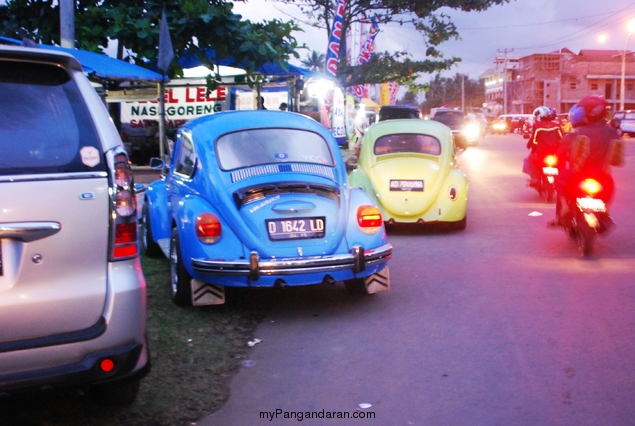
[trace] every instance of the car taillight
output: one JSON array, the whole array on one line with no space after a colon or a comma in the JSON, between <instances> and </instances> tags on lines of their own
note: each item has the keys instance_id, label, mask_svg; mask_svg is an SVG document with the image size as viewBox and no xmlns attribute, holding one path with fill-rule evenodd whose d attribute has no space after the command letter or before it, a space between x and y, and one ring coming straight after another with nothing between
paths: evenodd
<instances>
[{"instance_id":1,"label":"car taillight","mask_svg":"<svg viewBox=\"0 0 635 426\"><path fill-rule=\"evenodd\" d=\"M581 181L580 187L583 191L590 195L594 195L598 193L602 190L602 186L600 183L593 179L585 179L582 183Z\"/></svg>"},{"instance_id":2,"label":"car taillight","mask_svg":"<svg viewBox=\"0 0 635 426\"><path fill-rule=\"evenodd\" d=\"M357 218L358 224L360 228L364 233L371 234L378 232L381 228L383 222L381 213L378 208L373 206L363 205L358 208L357 213Z\"/></svg>"},{"instance_id":3,"label":"car taillight","mask_svg":"<svg viewBox=\"0 0 635 426\"><path fill-rule=\"evenodd\" d=\"M549 155L545 157L544 162L546 166L551 167L555 167L557 164L557 157L553 155Z\"/></svg>"},{"instance_id":4,"label":"car taillight","mask_svg":"<svg viewBox=\"0 0 635 426\"><path fill-rule=\"evenodd\" d=\"M119 153L112 156L112 175L113 177L110 191L112 199L111 222L111 245L110 256L111 260L120 260L129 259L138 256L137 213L137 205L132 172L126 154Z\"/></svg>"},{"instance_id":5,"label":"car taillight","mask_svg":"<svg viewBox=\"0 0 635 426\"><path fill-rule=\"evenodd\" d=\"M196 234L200 241L206 244L212 244L219 240L222 234L222 226L218 218L214 214L208 213L204 213L197 216L196 221Z\"/></svg>"}]
</instances>

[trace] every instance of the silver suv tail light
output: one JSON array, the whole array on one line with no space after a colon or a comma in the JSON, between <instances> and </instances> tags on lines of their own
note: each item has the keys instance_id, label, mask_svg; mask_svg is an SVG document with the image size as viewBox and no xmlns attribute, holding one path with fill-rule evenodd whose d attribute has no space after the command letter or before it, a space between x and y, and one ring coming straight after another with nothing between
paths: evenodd
<instances>
[{"instance_id":1,"label":"silver suv tail light","mask_svg":"<svg viewBox=\"0 0 635 426\"><path fill-rule=\"evenodd\" d=\"M107 155L112 177L110 186L111 206L110 218L111 234L109 253L110 260L115 261L133 258L139 256L137 213L137 208L133 176L127 155L122 152L108 152Z\"/></svg>"}]
</instances>

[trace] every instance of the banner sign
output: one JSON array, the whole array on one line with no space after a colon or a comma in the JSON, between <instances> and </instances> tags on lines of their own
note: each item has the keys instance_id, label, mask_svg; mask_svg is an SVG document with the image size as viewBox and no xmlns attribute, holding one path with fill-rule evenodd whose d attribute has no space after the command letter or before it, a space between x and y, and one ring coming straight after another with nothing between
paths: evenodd
<instances>
[{"instance_id":1,"label":"banner sign","mask_svg":"<svg viewBox=\"0 0 635 426\"><path fill-rule=\"evenodd\" d=\"M357 64L360 65L369 61L375 52L375 38L380 30L377 22L373 21L367 38L364 44L362 45L358 59ZM357 85L351 87L352 91L357 98L360 99L364 97L364 85Z\"/></svg>"},{"instance_id":2,"label":"banner sign","mask_svg":"<svg viewBox=\"0 0 635 426\"><path fill-rule=\"evenodd\" d=\"M346 0L338 0L337 10L333 22L333 26L328 45L325 63L325 74L333 76L336 76L339 60L341 41L343 22L343 18L345 10Z\"/></svg>"},{"instance_id":3,"label":"banner sign","mask_svg":"<svg viewBox=\"0 0 635 426\"><path fill-rule=\"evenodd\" d=\"M197 87L182 87L168 88L164 91L165 113L165 128L174 130L194 118L229 109L227 101L227 88L221 87L206 96L206 87L201 86ZM149 102L121 102L121 117L122 127L125 133L130 136L145 136L147 128L156 126L160 118L158 101Z\"/></svg>"}]
</instances>

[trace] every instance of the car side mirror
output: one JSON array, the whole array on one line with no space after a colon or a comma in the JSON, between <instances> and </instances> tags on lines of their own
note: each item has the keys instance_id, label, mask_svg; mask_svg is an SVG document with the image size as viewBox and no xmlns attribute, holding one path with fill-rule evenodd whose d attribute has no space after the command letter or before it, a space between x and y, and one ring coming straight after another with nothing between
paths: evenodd
<instances>
[{"instance_id":1,"label":"car side mirror","mask_svg":"<svg viewBox=\"0 0 635 426\"><path fill-rule=\"evenodd\" d=\"M157 170L161 170L165 167L165 163L162 159L155 157L154 157L150 159L149 165L151 169Z\"/></svg>"}]
</instances>

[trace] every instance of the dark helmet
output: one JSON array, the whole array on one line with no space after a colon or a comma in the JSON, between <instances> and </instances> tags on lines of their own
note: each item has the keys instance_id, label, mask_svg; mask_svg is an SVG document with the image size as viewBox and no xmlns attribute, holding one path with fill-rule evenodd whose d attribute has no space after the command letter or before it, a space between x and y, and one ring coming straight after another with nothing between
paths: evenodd
<instances>
[{"instance_id":1,"label":"dark helmet","mask_svg":"<svg viewBox=\"0 0 635 426\"><path fill-rule=\"evenodd\" d=\"M555 120L557 117L557 112L555 108L553 107L548 107L549 111L549 120Z\"/></svg>"},{"instance_id":2,"label":"dark helmet","mask_svg":"<svg viewBox=\"0 0 635 426\"><path fill-rule=\"evenodd\" d=\"M569 119L572 126L576 128L585 123L585 110L577 104L574 104L569 111Z\"/></svg>"},{"instance_id":3,"label":"dark helmet","mask_svg":"<svg viewBox=\"0 0 635 426\"><path fill-rule=\"evenodd\" d=\"M578 106L584 109L584 115L585 119L589 122L594 122L607 117L607 109L609 105L607 101L602 97L595 95L591 95L583 98L578 104Z\"/></svg>"}]
</instances>

